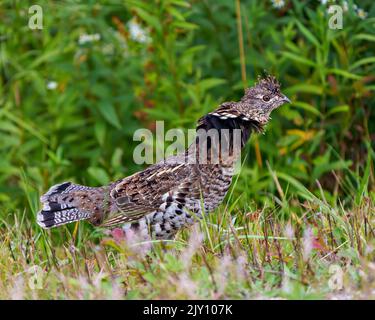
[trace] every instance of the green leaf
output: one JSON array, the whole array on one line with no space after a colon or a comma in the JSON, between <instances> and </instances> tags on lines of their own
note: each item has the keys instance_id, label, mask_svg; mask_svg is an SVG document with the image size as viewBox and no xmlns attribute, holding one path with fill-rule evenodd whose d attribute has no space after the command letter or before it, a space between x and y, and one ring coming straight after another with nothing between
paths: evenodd
<instances>
[{"instance_id":1,"label":"green leaf","mask_svg":"<svg viewBox=\"0 0 375 320\"><path fill-rule=\"evenodd\" d=\"M97 120L95 124L95 134L98 141L101 146L103 146L105 141L106 133L106 124L104 121L100 120Z\"/></svg>"},{"instance_id":2,"label":"green leaf","mask_svg":"<svg viewBox=\"0 0 375 320\"><path fill-rule=\"evenodd\" d=\"M8 110L3 109L2 113L8 118L16 123L18 126L23 128L31 134L42 141L43 143L48 144L48 139L35 128L33 126L30 122L33 123L32 121L26 122L22 116L22 118L18 117L13 113L8 112Z\"/></svg>"},{"instance_id":3,"label":"green leaf","mask_svg":"<svg viewBox=\"0 0 375 320\"><path fill-rule=\"evenodd\" d=\"M146 22L149 26L154 27L160 34L161 30L161 25L158 19L154 16L139 7L133 7L132 9L136 12L139 17Z\"/></svg>"},{"instance_id":4,"label":"green leaf","mask_svg":"<svg viewBox=\"0 0 375 320\"><path fill-rule=\"evenodd\" d=\"M35 69L37 67L44 62L48 62L53 57L61 55L61 50L60 48L52 51L48 51L45 53L39 56L28 66L29 70Z\"/></svg>"},{"instance_id":5,"label":"green leaf","mask_svg":"<svg viewBox=\"0 0 375 320\"><path fill-rule=\"evenodd\" d=\"M105 101L101 101L98 105L99 111L108 122L109 123L118 129L121 129L121 125L118 117L114 107L113 105Z\"/></svg>"},{"instance_id":6,"label":"green leaf","mask_svg":"<svg viewBox=\"0 0 375 320\"><path fill-rule=\"evenodd\" d=\"M350 41L348 42L353 42L357 40L363 40L375 42L375 35L367 34L361 33L363 34L357 34L351 37Z\"/></svg>"},{"instance_id":7,"label":"green leaf","mask_svg":"<svg viewBox=\"0 0 375 320\"><path fill-rule=\"evenodd\" d=\"M282 55L287 58L296 62L307 65L315 67L316 63L315 62L311 60L296 54L289 52L282 52Z\"/></svg>"},{"instance_id":8,"label":"green leaf","mask_svg":"<svg viewBox=\"0 0 375 320\"><path fill-rule=\"evenodd\" d=\"M120 148L116 148L113 153L111 161L111 165L113 168L117 168L121 167L123 152L124 151Z\"/></svg>"},{"instance_id":9,"label":"green leaf","mask_svg":"<svg viewBox=\"0 0 375 320\"><path fill-rule=\"evenodd\" d=\"M150 272L144 273L142 277L147 281L152 284L153 283L157 283L159 279L153 274Z\"/></svg>"},{"instance_id":10,"label":"green leaf","mask_svg":"<svg viewBox=\"0 0 375 320\"><path fill-rule=\"evenodd\" d=\"M190 8L191 6L191 5L188 1L178 0L171 0L170 2L173 4L177 5L175 6L180 6L186 8Z\"/></svg>"},{"instance_id":11,"label":"green leaf","mask_svg":"<svg viewBox=\"0 0 375 320\"><path fill-rule=\"evenodd\" d=\"M323 87L321 86L309 84L299 84L291 87L289 87L284 90L287 95L289 94L302 93L309 93L313 94L320 95L323 93Z\"/></svg>"},{"instance_id":12,"label":"green leaf","mask_svg":"<svg viewBox=\"0 0 375 320\"><path fill-rule=\"evenodd\" d=\"M178 20L181 21L185 21L185 17L182 14L178 9L173 7L169 7L168 10L168 12Z\"/></svg>"},{"instance_id":13,"label":"green leaf","mask_svg":"<svg viewBox=\"0 0 375 320\"><path fill-rule=\"evenodd\" d=\"M317 47L320 47L320 44L316 37L302 24L297 20L295 20L296 23L302 34L313 44Z\"/></svg>"},{"instance_id":14,"label":"green leaf","mask_svg":"<svg viewBox=\"0 0 375 320\"><path fill-rule=\"evenodd\" d=\"M365 195L366 196L367 195L368 183L370 175L371 166L372 166L371 154L372 153L368 152L366 166L365 171L361 180L360 185L360 186L357 193L356 192L355 202L358 206ZM371 148L368 144L367 146L370 151L371 149Z\"/></svg>"},{"instance_id":15,"label":"green leaf","mask_svg":"<svg viewBox=\"0 0 375 320\"><path fill-rule=\"evenodd\" d=\"M110 179L108 175L105 170L99 167L89 167L88 170L89 175L99 183L102 185L105 185L109 183L110 181Z\"/></svg>"},{"instance_id":16,"label":"green leaf","mask_svg":"<svg viewBox=\"0 0 375 320\"><path fill-rule=\"evenodd\" d=\"M301 196L308 200L312 201L315 197L303 184L294 178L287 174L282 172L277 172L277 177L289 183L295 187Z\"/></svg>"},{"instance_id":17,"label":"green leaf","mask_svg":"<svg viewBox=\"0 0 375 320\"><path fill-rule=\"evenodd\" d=\"M362 79L362 76L357 75L341 69L332 68L334 69L328 69L327 72L336 74L344 77L345 78L351 79L358 80Z\"/></svg>"},{"instance_id":18,"label":"green leaf","mask_svg":"<svg viewBox=\"0 0 375 320\"><path fill-rule=\"evenodd\" d=\"M359 60L352 64L349 68L351 70L353 70L365 64L368 64L375 63L375 57L366 57L368 58L364 58Z\"/></svg>"},{"instance_id":19,"label":"green leaf","mask_svg":"<svg viewBox=\"0 0 375 320\"><path fill-rule=\"evenodd\" d=\"M300 108L304 110L314 114L320 117L322 117L322 115L318 109L312 105L308 103L300 101L296 101L296 102L293 101L291 106L294 107Z\"/></svg>"},{"instance_id":20,"label":"green leaf","mask_svg":"<svg viewBox=\"0 0 375 320\"><path fill-rule=\"evenodd\" d=\"M345 169L349 167L352 163L353 162L349 160L347 161L346 161L341 160L333 162L329 162L318 165L315 166L312 175L312 179L315 180L317 179L324 173L332 171Z\"/></svg>"},{"instance_id":21,"label":"green leaf","mask_svg":"<svg viewBox=\"0 0 375 320\"><path fill-rule=\"evenodd\" d=\"M205 79L199 82L198 86L205 91L206 91L212 88L220 85L226 83L226 80L217 78L208 78L210 79Z\"/></svg>"},{"instance_id":22,"label":"green leaf","mask_svg":"<svg viewBox=\"0 0 375 320\"><path fill-rule=\"evenodd\" d=\"M327 116L329 116L333 114L342 112L344 113L349 112L350 108L348 105L341 105L330 109L327 113Z\"/></svg>"},{"instance_id":23,"label":"green leaf","mask_svg":"<svg viewBox=\"0 0 375 320\"><path fill-rule=\"evenodd\" d=\"M198 25L188 22L182 21L181 21L176 21L172 24L176 27L188 30L191 30L198 29Z\"/></svg>"}]
</instances>

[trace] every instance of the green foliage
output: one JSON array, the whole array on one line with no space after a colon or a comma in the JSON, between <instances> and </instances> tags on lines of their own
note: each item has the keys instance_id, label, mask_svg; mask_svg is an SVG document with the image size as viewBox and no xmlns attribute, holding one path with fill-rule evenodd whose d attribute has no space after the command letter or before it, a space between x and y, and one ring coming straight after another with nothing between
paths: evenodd
<instances>
[{"instance_id":1,"label":"green foliage","mask_svg":"<svg viewBox=\"0 0 375 320\"><path fill-rule=\"evenodd\" d=\"M48 275L46 295L33 291L24 293L27 298L64 298L62 291L70 298L117 297L116 292L126 293L127 298L202 298L273 296L288 298L310 298L327 296L331 290L327 284L330 264L337 263L346 269L350 289L358 286L365 291L374 285L363 274L372 270L374 234L374 176L375 142L374 89L375 59L374 2L363 0L360 6L368 11L368 18L360 19L349 0L349 11L344 13L343 30L329 30L327 7L316 1L289 0L282 9L276 9L270 1L195 1L173 0L145 1L38 1L43 9L43 30L31 30L28 26L30 1L4 0L0 5L0 219L0 295L10 295L9 290L18 279L15 275L33 265L40 265ZM150 264L147 259L132 257L122 246L105 238L102 231L82 223L44 233L34 222L39 206L38 198L50 185L67 180L95 186L129 175L142 168L133 162L134 130L144 127L153 129L155 120L165 120L166 127L193 128L197 119L223 101L239 99L245 86L252 85L264 70L277 76L292 103L274 112L265 136L253 137L246 148L242 170L222 207L200 224L205 238L187 266L180 258L186 254L189 243L184 232L171 245L167 254L159 243L155 245ZM307 260L303 257L303 239L310 230L318 240L317 248ZM225 274L225 288L220 288L220 265L226 261L229 270L239 268L245 272ZM293 225L295 238L289 239L283 231ZM188 283L193 291L178 289ZM243 39L238 35L238 23L242 31ZM65 249L69 244L78 251ZM106 275L100 280L101 269Z\"/></svg>"}]
</instances>

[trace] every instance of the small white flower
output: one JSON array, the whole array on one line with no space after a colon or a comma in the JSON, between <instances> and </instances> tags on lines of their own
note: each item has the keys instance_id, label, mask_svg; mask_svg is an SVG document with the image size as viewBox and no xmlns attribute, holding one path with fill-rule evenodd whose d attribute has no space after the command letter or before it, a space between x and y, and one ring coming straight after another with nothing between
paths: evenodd
<instances>
[{"instance_id":1,"label":"small white flower","mask_svg":"<svg viewBox=\"0 0 375 320\"><path fill-rule=\"evenodd\" d=\"M128 22L128 26L130 35L130 38L135 41L141 43L145 43L149 41L149 38L146 31L143 29L142 29L141 25L137 23L134 19L133 19Z\"/></svg>"},{"instance_id":2,"label":"small white flower","mask_svg":"<svg viewBox=\"0 0 375 320\"><path fill-rule=\"evenodd\" d=\"M81 34L78 41L79 44L82 45L86 43L91 42L99 41L101 37L100 38L100 34L96 33L97 34Z\"/></svg>"},{"instance_id":3,"label":"small white flower","mask_svg":"<svg viewBox=\"0 0 375 320\"><path fill-rule=\"evenodd\" d=\"M285 1L283 0L271 0L272 4L274 8L280 9L285 6Z\"/></svg>"},{"instance_id":4,"label":"small white flower","mask_svg":"<svg viewBox=\"0 0 375 320\"><path fill-rule=\"evenodd\" d=\"M347 12L349 10L349 6L347 1L343 1L342 5L343 11Z\"/></svg>"},{"instance_id":5,"label":"small white flower","mask_svg":"<svg viewBox=\"0 0 375 320\"><path fill-rule=\"evenodd\" d=\"M365 248L365 253L366 255L370 254L374 251L374 247L373 246L369 244L369 246L368 244Z\"/></svg>"},{"instance_id":6,"label":"small white flower","mask_svg":"<svg viewBox=\"0 0 375 320\"><path fill-rule=\"evenodd\" d=\"M302 252L304 261L307 261L310 256L313 249L313 239L314 241L312 229L309 227L304 231L302 242Z\"/></svg>"},{"instance_id":7,"label":"small white flower","mask_svg":"<svg viewBox=\"0 0 375 320\"><path fill-rule=\"evenodd\" d=\"M56 89L58 85L57 82L53 81L49 81L47 84L47 89L50 90L54 90Z\"/></svg>"},{"instance_id":8,"label":"small white flower","mask_svg":"<svg viewBox=\"0 0 375 320\"><path fill-rule=\"evenodd\" d=\"M288 222L284 230L284 233L286 237L290 240L294 239L295 235L294 230L290 222Z\"/></svg>"},{"instance_id":9,"label":"small white flower","mask_svg":"<svg viewBox=\"0 0 375 320\"><path fill-rule=\"evenodd\" d=\"M367 17L368 13L362 9L358 9L357 14L359 18L364 19Z\"/></svg>"}]
</instances>

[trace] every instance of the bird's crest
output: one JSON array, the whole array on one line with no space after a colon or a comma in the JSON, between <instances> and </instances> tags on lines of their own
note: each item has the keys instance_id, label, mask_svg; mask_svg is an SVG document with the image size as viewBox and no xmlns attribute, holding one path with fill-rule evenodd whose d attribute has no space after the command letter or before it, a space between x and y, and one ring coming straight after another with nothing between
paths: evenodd
<instances>
[{"instance_id":1,"label":"bird's crest","mask_svg":"<svg viewBox=\"0 0 375 320\"><path fill-rule=\"evenodd\" d=\"M267 88L267 89L273 93L278 93L280 90L280 84L274 76L267 74L269 75L263 76L265 77L258 76L258 81L255 86L259 86Z\"/></svg>"}]
</instances>

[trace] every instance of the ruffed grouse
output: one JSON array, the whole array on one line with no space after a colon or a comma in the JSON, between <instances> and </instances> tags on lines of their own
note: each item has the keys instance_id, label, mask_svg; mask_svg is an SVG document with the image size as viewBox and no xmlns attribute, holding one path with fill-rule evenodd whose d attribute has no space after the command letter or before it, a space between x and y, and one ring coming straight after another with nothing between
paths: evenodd
<instances>
[{"instance_id":1,"label":"ruffed grouse","mask_svg":"<svg viewBox=\"0 0 375 320\"><path fill-rule=\"evenodd\" d=\"M159 239L167 239L173 237L178 230L192 224L205 213L212 211L222 202L231 184L235 162L239 157L241 149L249 138L252 131L261 132L264 126L268 122L271 111L285 103L290 102L288 98L280 92L280 85L274 77L268 76L259 80L255 86L245 90L245 94L239 102L224 102L214 111L202 117L198 122L196 140L184 153L170 157L130 176L102 187L89 187L66 182L51 187L47 193L40 198L44 208L37 215L38 224L44 228L50 228L80 220L88 220L94 225L112 228L120 226L125 232L130 229L144 236L150 235ZM239 146L237 149L234 141L235 131L240 133ZM218 140L206 133L216 129ZM222 152L225 148L230 152ZM212 154L218 155L216 159ZM206 157L200 157L204 153Z\"/></svg>"}]
</instances>

